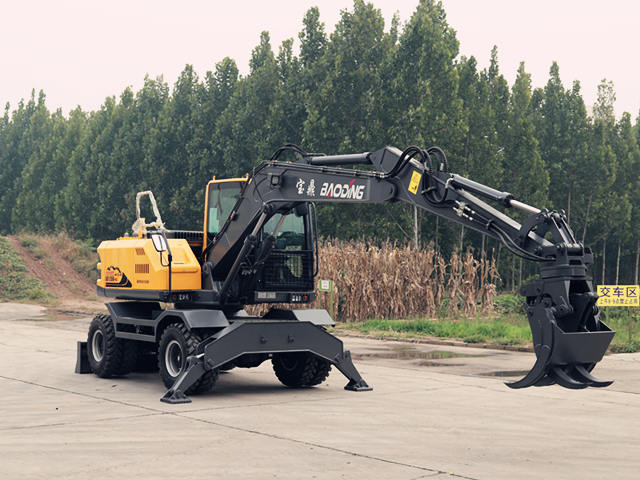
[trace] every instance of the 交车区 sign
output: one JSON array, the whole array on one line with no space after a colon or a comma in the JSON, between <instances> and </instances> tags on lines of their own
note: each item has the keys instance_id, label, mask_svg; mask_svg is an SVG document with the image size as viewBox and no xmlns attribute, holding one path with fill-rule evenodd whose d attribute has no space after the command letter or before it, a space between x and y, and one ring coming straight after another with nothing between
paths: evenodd
<instances>
[{"instance_id":1,"label":"\u4ea4\u8f66\u533a sign","mask_svg":"<svg viewBox=\"0 0 640 480\"><path fill-rule=\"evenodd\" d=\"M597 290L598 297L597 304L599 306L621 306L636 307L640 306L640 285L598 285Z\"/></svg>"}]
</instances>

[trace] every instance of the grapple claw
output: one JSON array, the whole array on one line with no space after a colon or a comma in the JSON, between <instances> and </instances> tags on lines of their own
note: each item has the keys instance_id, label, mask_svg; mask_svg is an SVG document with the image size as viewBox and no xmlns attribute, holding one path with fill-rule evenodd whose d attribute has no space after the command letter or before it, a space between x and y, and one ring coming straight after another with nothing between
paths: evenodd
<instances>
[{"instance_id":1,"label":"grapple claw","mask_svg":"<svg viewBox=\"0 0 640 480\"><path fill-rule=\"evenodd\" d=\"M515 382L504 382L509 387L515 389L524 388L536 385L546 376L546 367L551 356L551 349L547 346L545 346L540 349L540 353L537 352L537 359L535 364L525 377Z\"/></svg>"},{"instance_id":2,"label":"grapple claw","mask_svg":"<svg viewBox=\"0 0 640 480\"><path fill-rule=\"evenodd\" d=\"M573 389L582 389L591 385L588 383L577 381L568 374L565 368L569 369L570 367L553 366L551 374L556 382L560 385L566 388Z\"/></svg>"},{"instance_id":3,"label":"grapple claw","mask_svg":"<svg viewBox=\"0 0 640 480\"><path fill-rule=\"evenodd\" d=\"M577 365L573 368L575 369L574 376L579 378L585 382L589 382L590 386L599 388L604 387L611 385L614 381L603 381L599 380L593 376L587 371L583 365Z\"/></svg>"},{"instance_id":4,"label":"grapple claw","mask_svg":"<svg viewBox=\"0 0 640 480\"><path fill-rule=\"evenodd\" d=\"M615 333L600 320L595 303L596 298L586 280L582 280L572 287L571 282L548 283L540 282L522 290L528 300L526 306L533 339L536 362L528 374L517 382L505 383L511 388L519 388L556 384L571 389L582 389L590 386L597 387L606 387L613 382L599 381L588 372L603 356ZM583 293L569 293L575 290Z\"/></svg>"}]
</instances>

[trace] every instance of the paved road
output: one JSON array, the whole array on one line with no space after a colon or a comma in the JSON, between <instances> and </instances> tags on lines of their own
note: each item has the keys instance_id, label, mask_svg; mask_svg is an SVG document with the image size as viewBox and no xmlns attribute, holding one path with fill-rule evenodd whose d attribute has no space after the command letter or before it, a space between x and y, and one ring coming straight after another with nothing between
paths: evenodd
<instances>
[{"instance_id":1,"label":"paved road","mask_svg":"<svg viewBox=\"0 0 640 480\"><path fill-rule=\"evenodd\" d=\"M122 379L100 379L92 375L74 375L75 341L86 337L87 318L47 319L40 307L0 304L0 471L3 478L141 478L306 479L366 478L371 479L415 479L638 478L640 467L640 355L609 355L595 370L599 377L617 379L612 388L570 391L556 387L512 391L501 384L504 378L485 375L492 372L525 370L533 363L532 354L343 338L354 353L361 373L374 388L373 392L355 393L342 390L346 380L334 370L326 383L314 389L292 390L280 386L267 363L256 369L237 369L221 376L215 392L197 397L188 405L167 405L158 401L164 390L155 374L134 374Z\"/></svg>"}]
</instances>

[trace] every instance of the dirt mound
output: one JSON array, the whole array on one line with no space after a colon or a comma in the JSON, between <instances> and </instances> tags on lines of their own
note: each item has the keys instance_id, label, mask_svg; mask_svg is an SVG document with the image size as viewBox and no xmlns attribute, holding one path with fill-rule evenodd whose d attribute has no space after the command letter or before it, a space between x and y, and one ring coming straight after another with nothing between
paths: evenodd
<instances>
[{"instance_id":1,"label":"dirt mound","mask_svg":"<svg viewBox=\"0 0 640 480\"><path fill-rule=\"evenodd\" d=\"M53 306L57 309L77 311L87 311L104 310L103 304L96 296L96 290L95 283L88 277L78 272L69 261L65 260L60 254L59 250L55 245L55 237L47 236L39 237L35 240L27 241L11 236L7 236L11 246L18 252L31 275L45 285L47 292L54 297Z\"/></svg>"}]
</instances>

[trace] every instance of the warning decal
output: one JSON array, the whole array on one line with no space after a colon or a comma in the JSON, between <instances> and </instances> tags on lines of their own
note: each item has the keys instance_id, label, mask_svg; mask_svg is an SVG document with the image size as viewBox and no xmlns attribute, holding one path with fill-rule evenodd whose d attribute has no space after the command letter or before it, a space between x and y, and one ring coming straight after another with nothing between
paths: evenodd
<instances>
[{"instance_id":1,"label":"warning decal","mask_svg":"<svg viewBox=\"0 0 640 480\"><path fill-rule=\"evenodd\" d=\"M414 170L412 174L412 175L408 189L408 191L415 195L416 194L417 194L418 187L422 176L419 172Z\"/></svg>"}]
</instances>

